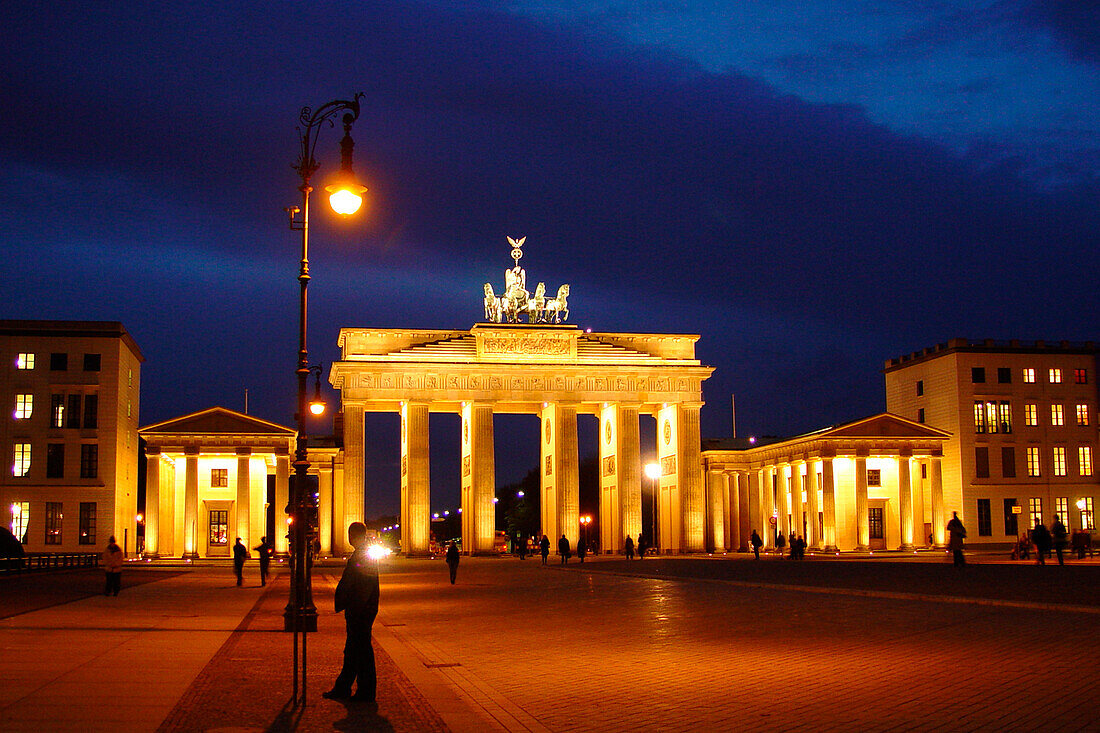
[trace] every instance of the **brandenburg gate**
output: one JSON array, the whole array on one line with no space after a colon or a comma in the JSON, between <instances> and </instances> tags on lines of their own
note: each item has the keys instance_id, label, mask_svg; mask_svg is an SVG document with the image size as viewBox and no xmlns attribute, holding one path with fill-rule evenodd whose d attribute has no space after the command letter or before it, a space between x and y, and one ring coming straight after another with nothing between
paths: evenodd
<instances>
[{"instance_id":1,"label":"brandenburg gate","mask_svg":"<svg viewBox=\"0 0 1100 733\"><path fill-rule=\"evenodd\" d=\"M470 554L492 553L495 534L494 413L530 414L539 416L541 528L553 544L563 533L574 546L579 536L579 504L577 415L590 414L599 417L600 547L603 552L620 552L626 536L642 533L642 457L639 434L640 415L653 415L657 422L656 454L661 468L658 505L658 543L663 552L703 552L705 514L700 432L701 384L714 371L694 358L695 335L592 333L559 322L568 318L568 284L560 287L555 298L546 298L543 282L531 293L526 290L526 274L519 265L524 239L509 239L515 266L505 273L506 291L500 298L485 284L485 322L467 331L345 328L339 332L341 360L331 365L330 382L340 392L343 413L344 475L343 525L363 519L365 412L400 413L401 546L409 556L430 552L429 414L435 411L461 414L461 502L463 551Z\"/></svg>"}]
</instances>

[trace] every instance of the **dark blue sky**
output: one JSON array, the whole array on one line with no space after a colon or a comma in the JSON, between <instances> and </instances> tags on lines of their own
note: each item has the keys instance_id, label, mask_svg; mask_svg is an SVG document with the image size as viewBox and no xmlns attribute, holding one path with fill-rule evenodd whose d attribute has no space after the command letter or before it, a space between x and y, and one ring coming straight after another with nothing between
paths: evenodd
<instances>
[{"instance_id":1,"label":"dark blue sky","mask_svg":"<svg viewBox=\"0 0 1100 733\"><path fill-rule=\"evenodd\" d=\"M698 332L700 358L718 370L705 387L704 434L728 435L730 393L737 394L740 434L792 434L882 410L882 360L953 337L1086 340L1097 338L1100 229L1100 16L1086 3L1056 2L542 2L264 3L57 3L9 8L2 60L5 135L0 136L4 317L120 319L145 352L141 422L147 424L215 404L241 409L247 387L252 413L289 425L293 414L298 236L287 230L282 207L296 203L295 128L299 108L365 91L364 111L355 129L357 170L371 189L364 217L340 223L318 211L312 220L311 352L329 363L341 326L467 328L480 318L482 282L502 287L510 236L525 236L528 279L571 283L571 321L597 331ZM515 480L533 463L535 426L512 417L498 424L500 480ZM393 506L395 428L383 418L374 462L378 476L368 512ZM433 478L450 492L458 429L443 419L433 430ZM320 180L337 165L338 132L325 130L319 148Z\"/></svg>"}]
</instances>

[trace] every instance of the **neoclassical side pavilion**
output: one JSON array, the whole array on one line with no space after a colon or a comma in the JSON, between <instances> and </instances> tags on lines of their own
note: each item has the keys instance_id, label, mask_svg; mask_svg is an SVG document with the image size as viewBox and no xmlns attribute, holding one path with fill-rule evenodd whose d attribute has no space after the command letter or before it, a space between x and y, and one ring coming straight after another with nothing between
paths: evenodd
<instances>
[{"instance_id":1,"label":"neoclassical side pavilion","mask_svg":"<svg viewBox=\"0 0 1100 733\"><path fill-rule=\"evenodd\" d=\"M792 530L805 538L810 548L829 551L840 550L909 549L926 546L929 533L937 546L943 546L945 525L942 474L943 445L950 433L888 413L881 414L789 439L751 443L746 438L704 441L702 458L707 484L708 550L747 550L752 529L759 532L767 547L773 547L778 530L788 538Z\"/></svg>"},{"instance_id":2,"label":"neoclassical side pavilion","mask_svg":"<svg viewBox=\"0 0 1100 733\"><path fill-rule=\"evenodd\" d=\"M234 538L239 536L251 549L266 533L267 475L275 474L275 549L279 554L287 551L286 533L278 529L280 520L285 522L290 458L297 433L292 429L224 408L216 407L144 427L137 432L146 442L146 466L145 552L147 557L229 557Z\"/></svg>"},{"instance_id":3,"label":"neoclassical side pavilion","mask_svg":"<svg viewBox=\"0 0 1100 733\"><path fill-rule=\"evenodd\" d=\"M428 420L432 411L461 414L461 501L464 552L475 554L493 551L495 481L493 415L497 413L533 414L540 417L542 530L552 538L564 534L575 544L579 534L577 414L592 414L600 418L600 548L606 552L619 552L626 535L637 536L641 528L641 455L638 417L651 414L657 421L657 453L662 470L659 486L659 535L662 549L678 553L704 550L706 508L700 457L701 384L714 371L694 358L695 335L587 333L568 325L489 323L464 331L344 328L340 333L341 360L332 365L329 380L341 395L344 434L343 495L332 504L341 508L344 525L362 519L364 483L364 413L381 411L400 413L402 546L408 554L426 554L429 549L430 501ZM333 551L341 552L345 539L333 532Z\"/></svg>"}]
</instances>

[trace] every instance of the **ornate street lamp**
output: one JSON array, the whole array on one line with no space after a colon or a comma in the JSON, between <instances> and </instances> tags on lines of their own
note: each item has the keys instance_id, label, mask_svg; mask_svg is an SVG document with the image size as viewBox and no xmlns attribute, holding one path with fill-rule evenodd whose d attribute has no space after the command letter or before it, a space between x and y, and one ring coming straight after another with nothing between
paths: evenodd
<instances>
[{"instance_id":1,"label":"ornate street lamp","mask_svg":"<svg viewBox=\"0 0 1100 733\"><path fill-rule=\"evenodd\" d=\"M317 612L312 597L309 550L317 504L316 497L308 489L307 480L309 466L304 422L307 414L319 415L325 410L320 400L320 365L310 365L307 348L307 287L310 279L308 258L309 204L312 177L319 167L313 156L320 130L325 124L332 128L336 117L342 113L344 136L341 142L341 168L334 182L326 187L334 211L346 217L360 209L365 188L356 181L352 168L353 141L349 132L360 113L359 99L364 95L358 92L352 100L335 100L315 109L303 107L299 115L300 155L293 167L300 177L301 206L287 208L291 230L302 232L302 249L298 280L300 284L299 341L297 370L298 397L296 414L297 440L294 464L294 478L289 498L292 575L289 598L284 614L284 630L293 632L293 704L304 706L306 701L306 657L308 632L317 631ZM311 372L317 375L315 398L311 403L307 399L307 382Z\"/></svg>"}]
</instances>

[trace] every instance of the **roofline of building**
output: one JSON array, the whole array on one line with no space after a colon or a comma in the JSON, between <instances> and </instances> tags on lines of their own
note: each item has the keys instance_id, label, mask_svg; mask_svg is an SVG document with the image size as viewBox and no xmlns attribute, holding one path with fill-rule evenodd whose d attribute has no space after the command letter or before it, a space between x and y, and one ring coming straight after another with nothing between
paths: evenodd
<instances>
[{"instance_id":1,"label":"roofline of building","mask_svg":"<svg viewBox=\"0 0 1100 733\"><path fill-rule=\"evenodd\" d=\"M120 338L130 349L140 362L145 362L143 354L133 338L119 321L67 321L45 320L0 320L0 335L9 336Z\"/></svg>"},{"instance_id":2,"label":"roofline of building","mask_svg":"<svg viewBox=\"0 0 1100 733\"><path fill-rule=\"evenodd\" d=\"M890 372L918 363L932 360L954 353L1002 353L1025 354L1087 354L1094 355L1099 351L1098 346L1094 341L1078 342L1063 341L1051 342L1040 340L1032 341L987 339L983 340L975 340L963 338L954 338L945 342L894 358L886 360L883 371Z\"/></svg>"}]
</instances>

